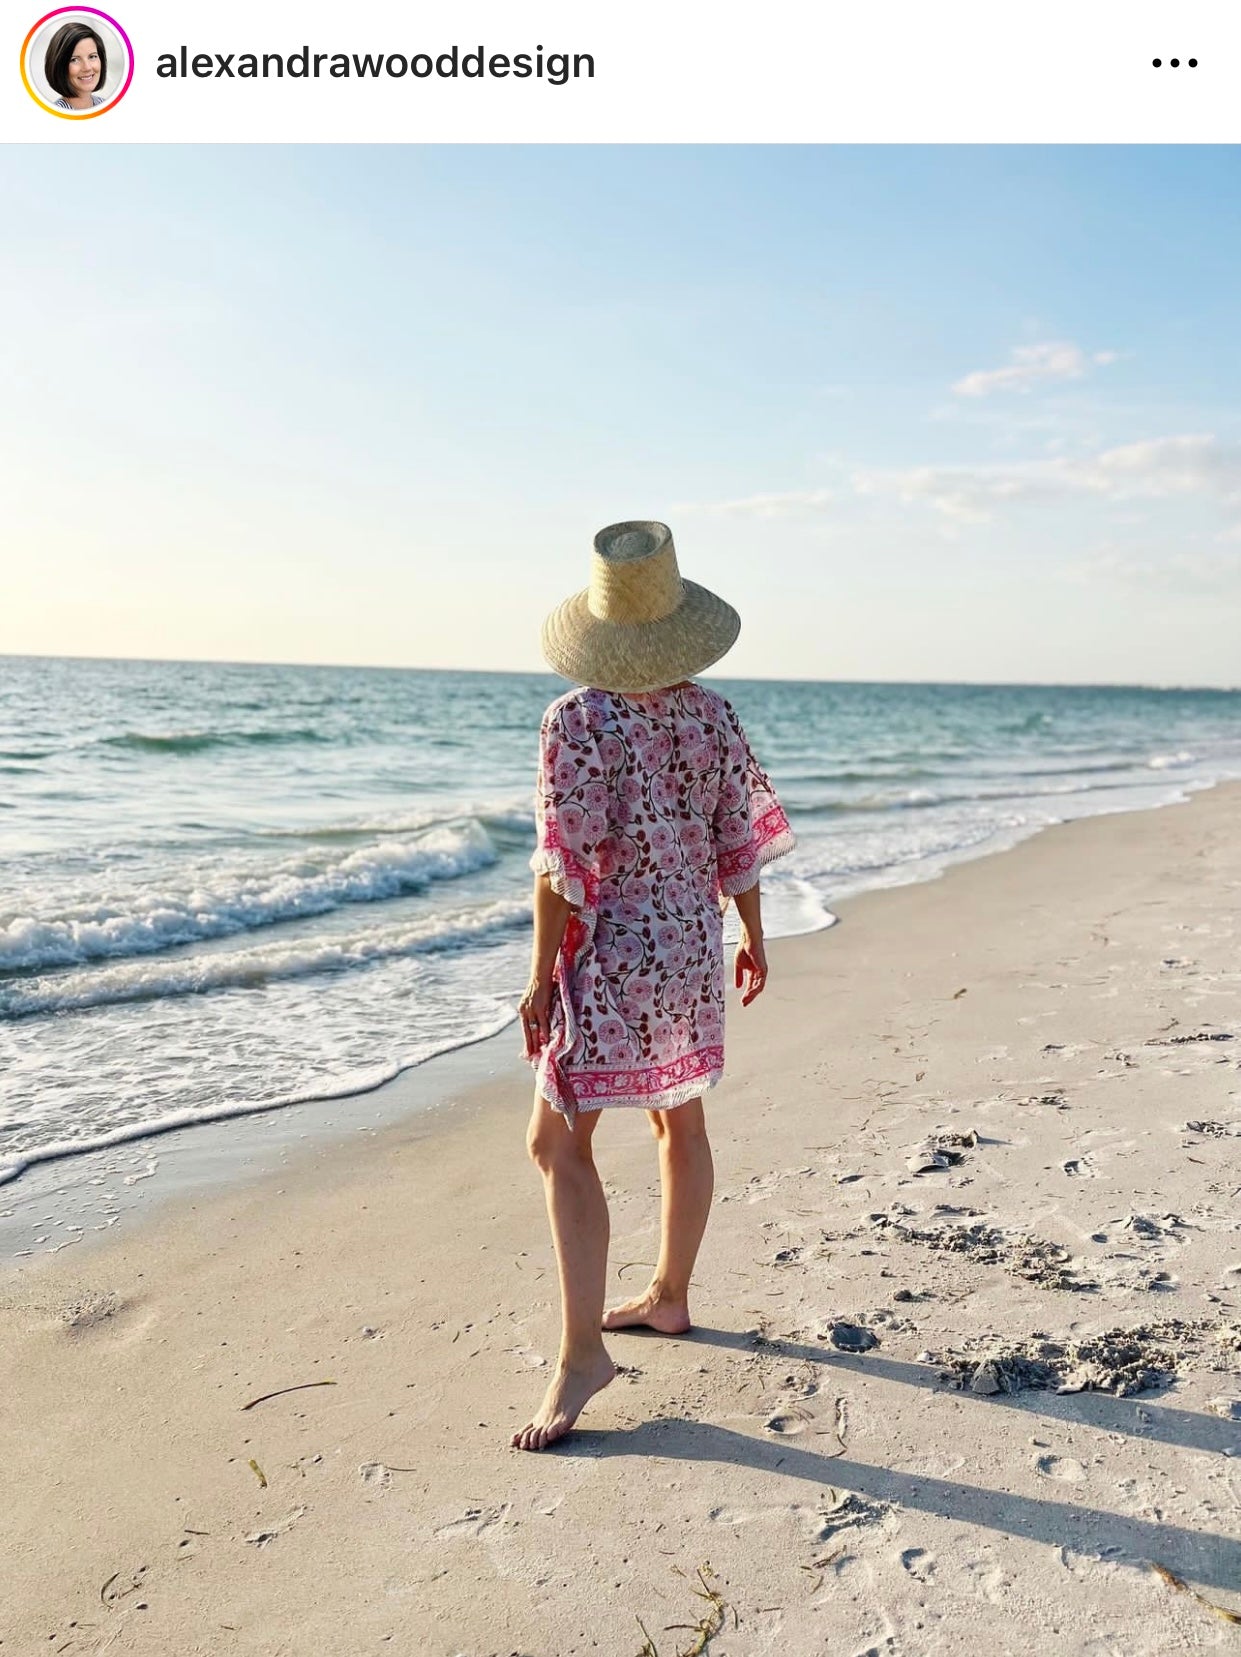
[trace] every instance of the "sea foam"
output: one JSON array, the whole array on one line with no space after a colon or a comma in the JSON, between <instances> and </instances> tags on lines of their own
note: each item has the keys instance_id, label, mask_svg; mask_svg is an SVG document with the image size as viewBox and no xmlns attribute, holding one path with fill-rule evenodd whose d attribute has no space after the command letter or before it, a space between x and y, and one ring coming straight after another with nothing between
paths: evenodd
<instances>
[{"instance_id":1,"label":"sea foam","mask_svg":"<svg viewBox=\"0 0 1241 1657\"><path fill-rule=\"evenodd\" d=\"M37 970L103 959L155 953L169 948L228 936L283 921L329 912L345 905L380 901L424 889L432 882L455 879L496 862L497 852L486 828L474 819L440 825L410 841L386 841L340 853L290 858L256 873L241 870L208 876L199 887L131 899L128 909L100 905L88 911L47 918L18 915L0 929L0 970Z\"/></svg>"},{"instance_id":2,"label":"sea foam","mask_svg":"<svg viewBox=\"0 0 1241 1657\"><path fill-rule=\"evenodd\" d=\"M529 901L502 899L467 912L435 915L414 924L370 928L350 936L261 945L237 951L217 951L160 962L131 962L0 984L0 1017L17 1018L43 1013L77 1011L116 1003L167 998L228 988L259 987L267 983L319 973L340 972L389 959L477 946L490 939L529 925L533 911Z\"/></svg>"}]
</instances>

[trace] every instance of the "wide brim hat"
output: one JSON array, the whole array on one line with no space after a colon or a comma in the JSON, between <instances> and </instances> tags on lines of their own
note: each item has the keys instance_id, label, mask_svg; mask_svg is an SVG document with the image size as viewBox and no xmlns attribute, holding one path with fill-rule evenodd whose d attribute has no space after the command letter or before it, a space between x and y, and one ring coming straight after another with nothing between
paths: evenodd
<instances>
[{"instance_id":1,"label":"wide brim hat","mask_svg":"<svg viewBox=\"0 0 1241 1657\"><path fill-rule=\"evenodd\" d=\"M738 612L715 593L680 576L672 534L667 525L653 521L627 521L606 526L594 538L590 584L560 604L544 621L541 639L545 657L558 674L578 683L621 693L640 693L663 689L697 673L719 660L734 644L741 626Z\"/></svg>"}]
</instances>

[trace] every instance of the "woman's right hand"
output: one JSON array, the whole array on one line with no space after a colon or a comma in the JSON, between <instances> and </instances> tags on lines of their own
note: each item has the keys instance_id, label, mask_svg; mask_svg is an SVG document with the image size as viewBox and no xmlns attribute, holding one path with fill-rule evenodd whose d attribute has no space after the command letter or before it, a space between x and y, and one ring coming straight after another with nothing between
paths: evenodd
<instances>
[{"instance_id":1,"label":"woman's right hand","mask_svg":"<svg viewBox=\"0 0 1241 1657\"><path fill-rule=\"evenodd\" d=\"M735 961L735 987L743 990L742 1005L747 1007L765 988L768 969L762 934L753 937L744 929L736 948Z\"/></svg>"},{"instance_id":2,"label":"woman's right hand","mask_svg":"<svg viewBox=\"0 0 1241 1657\"><path fill-rule=\"evenodd\" d=\"M525 1054L526 1059L536 1058L550 1038L550 1011L552 987L550 981L533 975L519 1005L519 1016L521 1020Z\"/></svg>"}]
</instances>

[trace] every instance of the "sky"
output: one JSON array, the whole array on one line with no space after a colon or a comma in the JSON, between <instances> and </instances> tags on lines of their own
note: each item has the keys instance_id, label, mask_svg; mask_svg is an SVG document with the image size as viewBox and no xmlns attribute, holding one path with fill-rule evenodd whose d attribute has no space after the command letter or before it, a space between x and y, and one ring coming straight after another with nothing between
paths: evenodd
<instances>
[{"instance_id":1,"label":"sky","mask_svg":"<svg viewBox=\"0 0 1241 1657\"><path fill-rule=\"evenodd\" d=\"M0 461L7 521L0 543L0 653L538 670L541 617L588 579L592 534L620 518L670 523L682 573L722 594L742 612L742 635L720 670L741 678L1241 685L1241 149L1192 147L301 147L81 146L0 150L5 210L0 288L9 320L0 393Z\"/></svg>"}]
</instances>

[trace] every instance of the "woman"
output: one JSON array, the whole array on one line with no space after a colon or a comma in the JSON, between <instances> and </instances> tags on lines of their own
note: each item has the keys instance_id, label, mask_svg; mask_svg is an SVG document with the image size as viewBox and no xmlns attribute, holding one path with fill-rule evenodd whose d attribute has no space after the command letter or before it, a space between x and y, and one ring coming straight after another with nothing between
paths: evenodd
<instances>
[{"instance_id":1,"label":"woman","mask_svg":"<svg viewBox=\"0 0 1241 1657\"><path fill-rule=\"evenodd\" d=\"M540 1450L569 1431L587 1400L615 1376L601 1330L644 1325L673 1336L689 1330L688 1287L712 1200L713 1170L701 1095L723 1075L723 910L733 897L741 923L734 978L747 1006L765 987L767 972L760 909L759 870L794 845L792 831L728 701L688 677L719 659L734 643L741 621L730 605L680 576L671 533L663 523L629 522L608 526L595 537L590 586L558 607L543 625L543 652L559 673L583 686L556 699L544 715L540 737L532 974L520 1007L526 1057L536 1066L536 1091L527 1147L542 1173L561 1286L563 1329L558 1365L539 1411L510 1441L519 1449ZM662 1193L660 1253L647 1291L603 1315L610 1218L590 1147L602 1108L645 1107L659 1146Z\"/></svg>"},{"instance_id":2,"label":"woman","mask_svg":"<svg viewBox=\"0 0 1241 1657\"><path fill-rule=\"evenodd\" d=\"M97 92L106 81L107 69L106 53L103 41L81 22L69 22L62 25L53 35L45 56L45 77L50 88L60 95L52 108L73 113L99 107L107 100Z\"/></svg>"}]
</instances>

